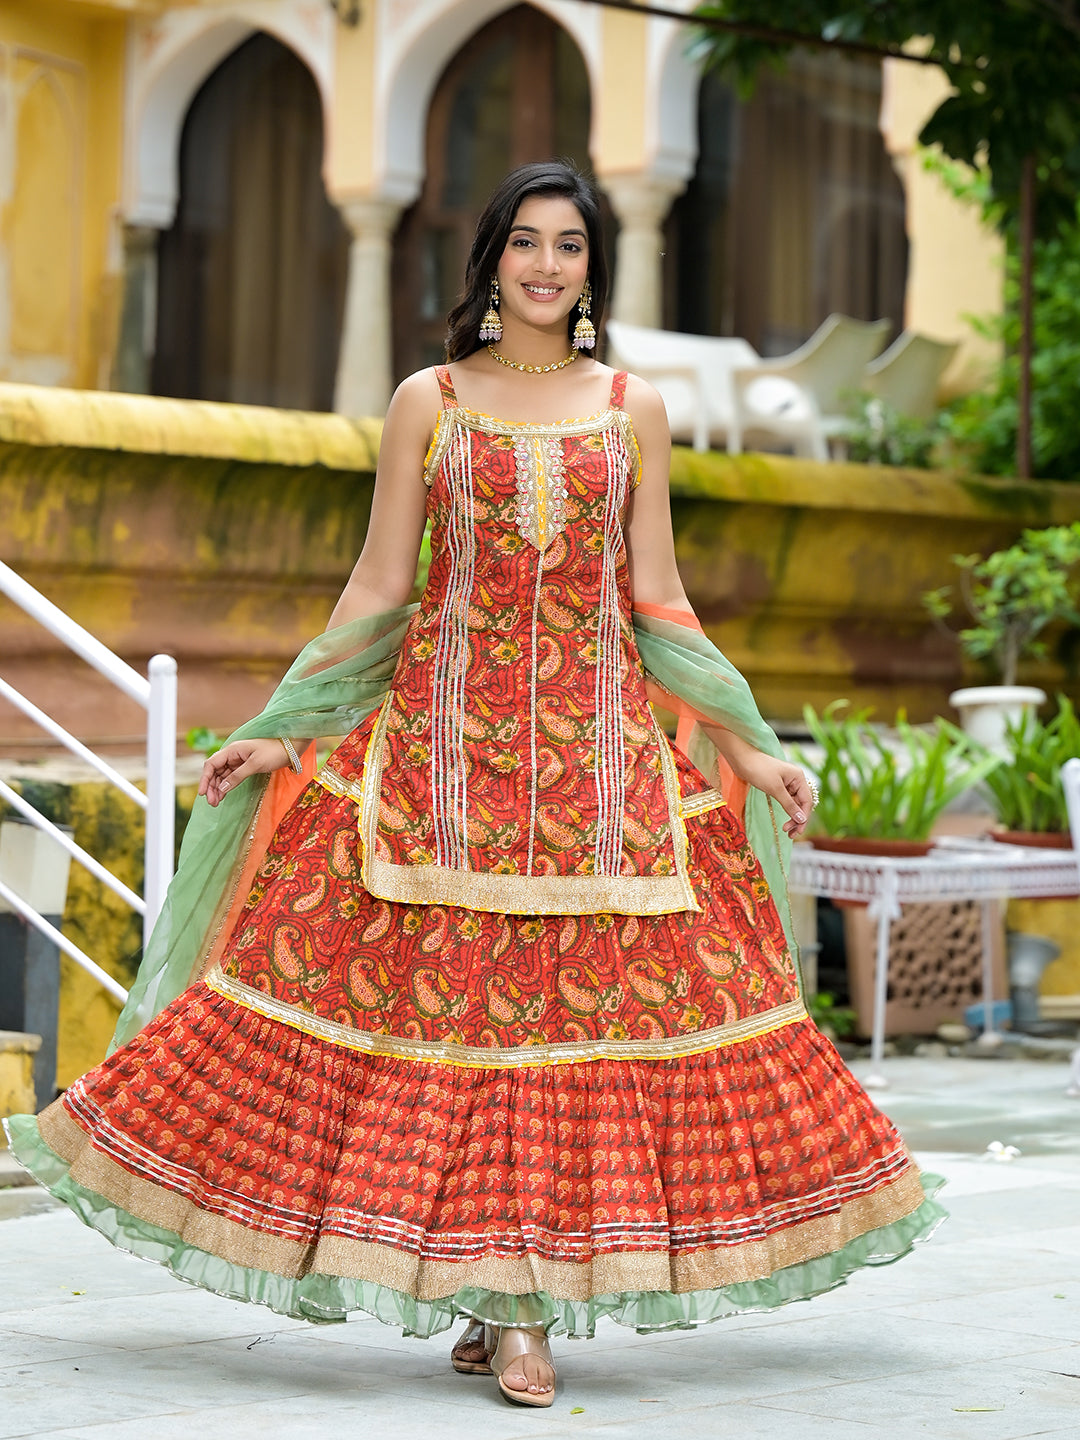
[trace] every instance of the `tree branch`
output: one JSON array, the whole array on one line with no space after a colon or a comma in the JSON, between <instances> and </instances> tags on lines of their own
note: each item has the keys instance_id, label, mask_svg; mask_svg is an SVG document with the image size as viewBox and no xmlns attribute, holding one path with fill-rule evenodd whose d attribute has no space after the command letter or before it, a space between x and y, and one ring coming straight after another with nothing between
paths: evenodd
<instances>
[{"instance_id":1,"label":"tree branch","mask_svg":"<svg viewBox=\"0 0 1080 1440\"><path fill-rule=\"evenodd\" d=\"M947 57L935 50L922 54L909 52L899 46L877 45L865 42L841 39L828 39L818 34L799 32L741 21L726 20L719 16L692 11L686 12L651 3L638 3L634 0L577 0L577 4L591 4L648 18L670 19L681 23L719 32L736 34L782 46L797 46L816 49L833 50L880 59L891 58L928 66L940 66Z\"/></svg>"}]
</instances>

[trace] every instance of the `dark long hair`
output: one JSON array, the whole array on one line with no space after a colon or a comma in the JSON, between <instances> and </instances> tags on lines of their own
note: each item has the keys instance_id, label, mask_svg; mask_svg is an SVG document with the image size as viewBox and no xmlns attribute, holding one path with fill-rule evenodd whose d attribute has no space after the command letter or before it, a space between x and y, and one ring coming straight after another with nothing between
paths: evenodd
<instances>
[{"instance_id":1,"label":"dark long hair","mask_svg":"<svg viewBox=\"0 0 1080 1440\"><path fill-rule=\"evenodd\" d=\"M480 217L467 260L462 298L449 314L445 353L449 362L460 360L483 347L478 333L489 302L490 287L520 207L526 199L538 196L556 196L568 198L580 212L587 235L592 302L591 319L599 333L607 301L609 282L598 196L592 184L568 161L549 161L526 164L510 172L494 191ZM576 304L567 318L568 339L572 337L580 312Z\"/></svg>"}]
</instances>

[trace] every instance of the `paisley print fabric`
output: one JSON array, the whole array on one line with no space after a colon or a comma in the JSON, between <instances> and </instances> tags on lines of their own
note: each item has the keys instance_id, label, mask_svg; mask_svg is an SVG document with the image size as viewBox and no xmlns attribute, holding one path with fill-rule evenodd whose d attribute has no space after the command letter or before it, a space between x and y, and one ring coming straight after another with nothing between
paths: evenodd
<instances>
[{"instance_id":1,"label":"paisley print fabric","mask_svg":"<svg viewBox=\"0 0 1080 1440\"><path fill-rule=\"evenodd\" d=\"M621 403L625 376L617 377L609 410L589 421L563 426L509 426L459 407L446 371L441 374L445 407L429 465L432 563L424 596L406 635L401 661L369 764L370 812L364 831L366 887L381 898L525 913L663 913L697 908L675 815L678 797L666 742L655 726L633 637L622 525L638 467L636 444Z\"/></svg>"},{"instance_id":2,"label":"paisley print fabric","mask_svg":"<svg viewBox=\"0 0 1080 1440\"><path fill-rule=\"evenodd\" d=\"M589 1333L599 1312L633 1324L682 1325L827 1289L856 1266L896 1258L940 1219L901 1140L808 1019L771 892L735 813L655 727L633 638L621 528L637 463L617 381L607 413L560 427L516 427L461 412L443 373L445 409L431 457L433 560L427 592L406 636L388 700L342 743L281 819L240 908L218 936L201 978L15 1138L16 1149L89 1223L199 1283L301 1315L341 1316L355 1306L428 1334L464 1311L498 1323L544 1323Z\"/></svg>"},{"instance_id":3,"label":"paisley print fabric","mask_svg":"<svg viewBox=\"0 0 1080 1440\"><path fill-rule=\"evenodd\" d=\"M717 1043L716 1032L793 1005L803 1014L784 934L755 858L733 813L726 808L688 820L691 883L713 899L706 910L655 916L592 914L573 916L506 915L449 906L404 906L374 898L362 885L356 840L357 804L315 783L287 815L265 857L233 936L222 975L256 992L228 991L258 1005L261 995L276 1006L307 1012L309 1030L322 1021L342 1029L324 1031L347 1043L363 1043L344 1031L393 1036L428 1055L476 1051L478 1062L492 1063L491 1050L544 1056L547 1048L616 1042L613 1046L672 1041L681 1051ZM345 744L356 753L363 730ZM329 764L347 768L337 754Z\"/></svg>"},{"instance_id":4,"label":"paisley print fabric","mask_svg":"<svg viewBox=\"0 0 1080 1440\"><path fill-rule=\"evenodd\" d=\"M295 1276L311 1271L372 1278L423 1298L454 1293L466 1282L521 1295L538 1290L573 1298L633 1289L692 1292L764 1275L811 1255L839 1248L857 1232L909 1212L923 1199L918 1178L895 1131L855 1085L830 1044L808 1024L696 1056L654 1063L604 1061L512 1071L467 1069L355 1054L239 1007L201 985L164 1012L131 1044L71 1089L62 1111L43 1122L43 1135L58 1152L71 1154L73 1178L184 1234L189 1243L241 1263Z\"/></svg>"}]
</instances>

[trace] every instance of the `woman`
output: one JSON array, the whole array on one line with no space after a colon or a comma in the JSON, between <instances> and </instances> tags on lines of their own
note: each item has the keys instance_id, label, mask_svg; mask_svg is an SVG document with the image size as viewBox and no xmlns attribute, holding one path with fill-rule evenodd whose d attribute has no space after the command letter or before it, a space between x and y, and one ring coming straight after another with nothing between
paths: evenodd
<instances>
[{"instance_id":1,"label":"woman","mask_svg":"<svg viewBox=\"0 0 1080 1440\"><path fill-rule=\"evenodd\" d=\"M14 1152L85 1219L120 1244L210 1288L311 1318L340 1319L357 1307L423 1335L470 1317L452 1360L458 1370L495 1374L508 1400L550 1406L556 1386L547 1333L592 1333L598 1314L645 1329L691 1326L740 1309L768 1307L833 1287L855 1268L903 1254L941 1218L902 1143L806 1016L782 913L784 849L809 818L812 790L759 717L743 681L701 634L676 570L667 492L669 440L663 405L647 384L598 363L589 353L608 290L595 194L567 165L527 165L503 181L478 224L462 302L449 318L448 365L414 375L397 390L387 415L367 542L324 635L304 651L264 713L207 762L179 873L117 1034L122 1046L39 1117L11 1123ZM713 779L671 747L653 717L650 696L680 715L684 741ZM407 607L426 519L432 524L430 575L418 609ZM316 776L311 737L344 735Z\"/></svg>"}]
</instances>

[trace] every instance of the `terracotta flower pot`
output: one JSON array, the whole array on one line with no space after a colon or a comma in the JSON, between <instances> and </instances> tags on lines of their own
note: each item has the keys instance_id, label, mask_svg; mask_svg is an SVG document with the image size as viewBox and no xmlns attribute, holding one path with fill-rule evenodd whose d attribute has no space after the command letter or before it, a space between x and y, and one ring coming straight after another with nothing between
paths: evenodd
<instances>
[{"instance_id":1,"label":"terracotta flower pot","mask_svg":"<svg viewBox=\"0 0 1080 1440\"><path fill-rule=\"evenodd\" d=\"M810 836L810 843L814 848L829 852L895 858L907 858L925 856L933 847L934 842L882 837L848 837Z\"/></svg>"},{"instance_id":2,"label":"terracotta flower pot","mask_svg":"<svg viewBox=\"0 0 1080 1440\"><path fill-rule=\"evenodd\" d=\"M1072 849L1071 835L1067 832L1039 832L999 830L990 832L992 839L1000 843L1056 849Z\"/></svg>"}]
</instances>

